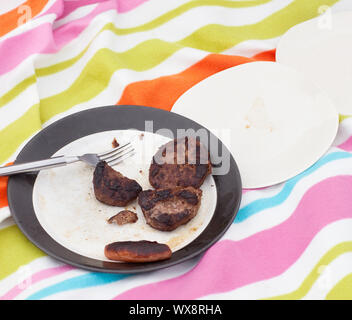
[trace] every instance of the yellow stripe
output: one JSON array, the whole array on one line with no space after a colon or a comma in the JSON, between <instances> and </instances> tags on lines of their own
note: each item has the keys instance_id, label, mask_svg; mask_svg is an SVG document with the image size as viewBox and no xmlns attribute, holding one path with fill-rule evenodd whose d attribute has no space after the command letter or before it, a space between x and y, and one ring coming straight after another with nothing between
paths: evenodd
<instances>
[{"instance_id":1,"label":"yellow stripe","mask_svg":"<svg viewBox=\"0 0 352 320\"><path fill-rule=\"evenodd\" d=\"M210 52L220 52L236 45L243 41L254 39L267 39L276 37L282 34L292 26L298 23L309 19L318 15L318 9L322 3L332 5L339 0L326 0L325 2L320 0L313 0L308 3L303 0L296 0L290 5L273 15L256 24L237 27L230 27L218 25L212 25L206 26L196 31L191 35L180 41L175 43L177 45L192 47ZM36 76L41 77L60 72L72 66L83 57L96 37L105 30L118 34L126 34L128 29L120 29L115 27L112 23L108 23L98 32L81 53L70 59L51 66L36 69ZM246 1L240 2L226 1L222 1L217 5L226 6L248 6L249 4L256 5L267 2L268 1ZM187 7L188 9L200 5L200 1L194 1L175 9L179 13ZM217 1L201 1L210 5L216 5ZM166 20L160 17L155 20ZM147 24L156 24L156 21ZM143 27L136 27L131 29L139 28L138 30ZM166 15L170 15L169 11ZM171 47L174 43L170 43Z\"/></svg>"},{"instance_id":2,"label":"yellow stripe","mask_svg":"<svg viewBox=\"0 0 352 320\"><path fill-rule=\"evenodd\" d=\"M36 104L29 109L26 113L17 120L12 123L0 131L0 163L2 163L7 159L14 153L24 140L25 140L37 131L41 129L41 121L39 109L39 104Z\"/></svg>"},{"instance_id":3,"label":"yellow stripe","mask_svg":"<svg viewBox=\"0 0 352 320\"><path fill-rule=\"evenodd\" d=\"M220 52L234 46L243 41L251 39L267 39L279 36L292 26L300 22L314 17L318 14L318 10L321 5L332 5L339 0L312 0L308 2L304 0L296 0L288 6L260 22L255 24L237 27L231 27L219 25L209 25L202 28L180 41L172 43L155 39L146 41L127 51L121 53L117 53L105 48L98 51L86 65L82 72L68 89L60 93L42 100L40 104L40 114L34 124L28 124L28 115L25 121L22 117L11 124L11 130L5 129L0 132L0 146L6 144L5 152L1 147L0 156L0 162L4 161L15 151L19 144L40 127L39 119L44 123L54 116L69 109L74 106L88 101L95 97L108 87L111 77L117 70L124 69L143 71L150 69L158 65L180 49L186 46L212 52ZM61 71L76 62L83 54L68 61L40 70L39 74L50 74ZM15 134L14 138L5 132L11 132ZM111 32L116 32L115 27L111 27ZM22 130L22 124L26 130Z\"/></svg>"},{"instance_id":4,"label":"yellow stripe","mask_svg":"<svg viewBox=\"0 0 352 320\"><path fill-rule=\"evenodd\" d=\"M352 115L340 115L339 118L340 123L341 122L347 119L352 117Z\"/></svg>"},{"instance_id":5,"label":"yellow stripe","mask_svg":"<svg viewBox=\"0 0 352 320\"><path fill-rule=\"evenodd\" d=\"M0 107L2 107L7 104L14 99L21 93L26 90L29 86L36 83L36 78L34 75L25 79L19 83L13 88L5 94L4 95L0 97Z\"/></svg>"},{"instance_id":6,"label":"yellow stripe","mask_svg":"<svg viewBox=\"0 0 352 320\"><path fill-rule=\"evenodd\" d=\"M327 294L326 299L329 300L352 300L352 273L351 273L338 282L332 290Z\"/></svg>"},{"instance_id":7,"label":"yellow stripe","mask_svg":"<svg viewBox=\"0 0 352 320\"><path fill-rule=\"evenodd\" d=\"M344 242L337 245L331 249L322 257L314 268L302 283L299 288L292 292L282 295L273 297L268 299L277 300L295 300L303 298L309 291L315 282L319 277L321 273L322 268L326 267L328 265L339 256L345 253L352 251L352 241L348 242Z\"/></svg>"},{"instance_id":8,"label":"yellow stripe","mask_svg":"<svg viewBox=\"0 0 352 320\"><path fill-rule=\"evenodd\" d=\"M31 243L20 231L17 226L12 226L7 228L0 230L0 280L6 277L17 270L21 266L27 264L35 259L46 255Z\"/></svg>"},{"instance_id":9,"label":"yellow stripe","mask_svg":"<svg viewBox=\"0 0 352 320\"><path fill-rule=\"evenodd\" d=\"M144 32L158 27L164 24L188 11L197 7L208 6L214 6L228 8L240 8L258 6L269 2L272 0L263 0L241 1L215 0L195 0L184 4L168 12L149 22L139 26L130 28L115 28L115 33L119 35L125 35L134 33L139 32ZM113 26L112 22L109 26Z\"/></svg>"},{"instance_id":10,"label":"yellow stripe","mask_svg":"<svg viewBox=\"0 0 352 320\"><path fill-rule=\"evenodd\" d=\"M205 26L184 39L180 41L172 43L155 39L146 41L127 51L122 53L117 53L105 48L98 51L87 64L81 74L71 87L61 93L45 99L41 101L41 112L43 121L46 121L58 113L63 112L78 104L88 101L96 96L107 88L109 84L111 76L118 70L123 68L138 71L144 71L152 68L158 65L177 51L184 47L192 47L211 52L220 52L229 48L245 40L252 39L263 39L272 38L278 36L297 23L312 18L318 14L318 8L323 4L333 4L339 0L311 0L308 5L305 0L296 0L285 8L256 24L239 27L230 27L219 25L213 25ZM57 72L61 71L61 65L50 67L52 72ZM116 32L113 26L111 31Z\"/></svg>"}]
</instances>

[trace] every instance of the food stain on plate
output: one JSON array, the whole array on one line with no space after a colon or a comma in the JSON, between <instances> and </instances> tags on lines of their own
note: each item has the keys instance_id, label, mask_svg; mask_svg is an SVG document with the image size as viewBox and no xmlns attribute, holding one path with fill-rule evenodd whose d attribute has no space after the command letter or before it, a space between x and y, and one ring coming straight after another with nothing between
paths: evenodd
<instances>
[{"instance_id":1,"label":"food stain on plate","mask_svg":"<svg viewBox=\"0 0 352 320\"><path fill-rule=\"evenodd\" d=\"M54 240L73 252L92 258L105 261L110 261L104 255L104 247L108 244L121 241L138 241L142 240L153 241L170 245L170 249L174 252L181 249L198 237L209 223L215 210L217 199L217 194L213 177L208 175L201 187L203 193L199 210L197 214L192 220L172 231L159 231L146 224L145 218L141 209L136 200L123 207L113 207L100 202L94 197L93 180L94 168L82 163L76 163L68 166L42 171L38 174L33 191L33 202L35 213L41 225ZM143 190L152 189L148 178L149 168L152 158L160 146L170 141L171 139L154 133L131 130L114 130L86 136L67 145L53 155L72 155L105 151L111 148L111 142L115 137L120 145L130 141L137 152L134 156L113 167L113 169L118 171L125 176L136 181L142 186ZM107 223L107 220L123 210L129 210L137 213L138 219L135 223L120 225Z\"/></svg>"}]
</instances>

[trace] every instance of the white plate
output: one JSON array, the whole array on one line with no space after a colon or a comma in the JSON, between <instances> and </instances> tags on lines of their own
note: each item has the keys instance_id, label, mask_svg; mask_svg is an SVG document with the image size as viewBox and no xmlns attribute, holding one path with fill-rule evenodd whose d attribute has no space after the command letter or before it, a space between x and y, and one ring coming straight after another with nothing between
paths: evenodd
<instances>
[{"instance_id":1,"label":"white plate","mask_svg":"<svg viewBox=\"0 0 352 320\"><path fill-rule=\"evenodd\" d=\"M290 29L281 39L278 45L276 56L277 62L293 67L297 70L303 72L309 78L316 82L321 88L325 90L334 101L337 109L341 114L348 115L352 115L352 11L322 16L298 25Z\"/></svg>"},{"instance_id":2,"label":"white plate","mask_svg":"<svg viewBox=\"0 0 352 320\"><path fill-rule=\"evenodd\" d=\"M158 231L147 225L142 212L136 200L125 208L136 212L139 220L133 224L128 224L121 226L107 223L107 219L124 209L103 204L95 199L92 180L94 168L82 163L76 163L69 166L40 171L36 180L33 191L33 206L38 220L47 233L56 241L68 249L84 256L108 262L104 255L104 246L115 241L129 241L148 240L168 244L173 252L182 248L197 238L210 222L215 209L217 196L215 184L212 176L208 176L201 188L203 192L202 201L197 215L188 223L170 232ZM130 178L137 180L144 190L151 189L148 177L150 164L153 156L161 145L167 143L170 139L160 135L144 131L144 138L140 138L141 131L129 130L116 130L103 132L87 136L70 143L53 155L66 155L83 154L89 152L102 152L108 150L114 137L121 145L127 142L132 142L136 155L117 165L113 168Z\"/></svg>"},{"instance_id":3,"label":"white plate","mask_svg":"<svg viewBox=\"0 0 352 320\"><path fill-rule=\"evenodd\" d=\"M289 67L271 62L253 62L222 71L200 82L179 98L173 107L172 111L192 119L214 132L231 151L239 167L244 188L257 188L272 185L286 180L300 173L315 163L327 150L335 138L338 127L338 115L332 101L316 86L302 75Z\"/></svg>"}]
</instances>

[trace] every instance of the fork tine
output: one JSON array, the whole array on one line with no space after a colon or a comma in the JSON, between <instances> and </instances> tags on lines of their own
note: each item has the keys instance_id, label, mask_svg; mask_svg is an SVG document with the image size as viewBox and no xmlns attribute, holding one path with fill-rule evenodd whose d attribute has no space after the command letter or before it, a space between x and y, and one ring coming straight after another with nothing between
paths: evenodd
<instances>
[{"instance_id":1,"label":"fork tine","mask_svg":"<svg viewBox=\"0 0 352 320\"><path fill-rule=\"evenodd\" d=\"M132 148L133 150L133 146L131 145L130 145L122 150L115 150L115 152L110 154L107 156L99 157L101 161L102 160L108 162L116 158L116 156L121 155L122 155L128 151Z\"/></svg>"},{"instance_id":2,"label":"fork tine","mask_svg":"<svg viewBox=\"0 0 352 320\"><path fill-rule=\"evenodd\" d=\"M117 157L118 158L113 159L108 162L107 163L111 166L113 166L134 155L135 155L135 149L132 149L126 153L122 155Z\"/></svg>"},{"instance_id":3,"label":"fork tine","mask_svg":"<svg viewBox=\"0 0 352 320\"><path fill-rule=\"evenodd\" d=\"M101 157L107 156L115 152L116 151L120 150L131 144L130 142L129 142L125 144L116 148L112 149L111 149L108 151L100 153L98 155L99 159Z\"/></svg>"}]
</instances>

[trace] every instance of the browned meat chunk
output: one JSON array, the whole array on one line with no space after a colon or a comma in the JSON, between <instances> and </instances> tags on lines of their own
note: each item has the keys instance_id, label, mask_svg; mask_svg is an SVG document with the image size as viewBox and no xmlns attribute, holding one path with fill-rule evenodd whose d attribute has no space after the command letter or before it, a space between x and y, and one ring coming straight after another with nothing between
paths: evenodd
<instances>
[{"instance_id":1,"label":"browned meat chunk","mask_svg":"<svg viewBox=\"0 0 352 320\"><path fill-rule=\"evenodd\" d=\"M115 148L119 147L119 145L120 145L117 141L115 137L112 142L112 147Z\"/></svg>"},{"instance_id":2,"label":"browned meat chunk","mask_svg":"<svg viewBox=\"0 0 352 320\"><path fill-rule=\"evenodd\" d=\"M108 223L115 223L119 225L122 225L130 223L135 223L138 219L138 217L136 213L129 210L124 210L120 212L112 217L108 219Z\"/></svg>"},{"instance_id":3,"label":"browned meat chunk","mask_svg":"<svg viewBox=\"0 0 352 320\"><path fill-rule=\"evenodd\" d=\"M187 137L186 138L178 139L172 141L162 146L154 156L149 171L149 180L151 185L156 189L169 188L180 186L184 187L191 186L198 189L203 183L205 179L212 171L210 160L209 152L196 138Z\"/></svg>"},{"instance_id":4,"label":"browned meat chunk","mask_svg":"<svg viewBox=\"0 0 352 320\"><path fill-rule=\"evenodd\" d=\"M171 231L188 222L196 215L201 203L202 190L191 187L184 188L180 187L175 188L171 189L151 190L143 191L139 194L138 201L140 205L147 223L154 228L163 231Z\"/></svg>"},{"instance_id":5,"label":"browned meat chunk","mask_svg":"<svg viewBox=\"0 0 352 320\"><path fill-rule=\"evenodd\" d=\"M111 168L106 162L102 161L97 164L95 169L93 178L94 192L97 199L103 203L113 206L118 206L122 207L125 206L132 201L136 199L138 195L142 190L141 186L134 180L125 177L120 173Z\"/></svg>"},{"instance_id":6,"label":"browned meat chunk","mask_svg":"<svg viewBox=\"0 0 352 320\"><path fill-rule=\"evenodd\" d=\"M129 262L149 262L163 260L170 258L173 253L167 245L156 242L144 241L128 241L118 242L112 243L107 245L104 252L106 257L111 260Z\"/></svg>"}]
</instances>

